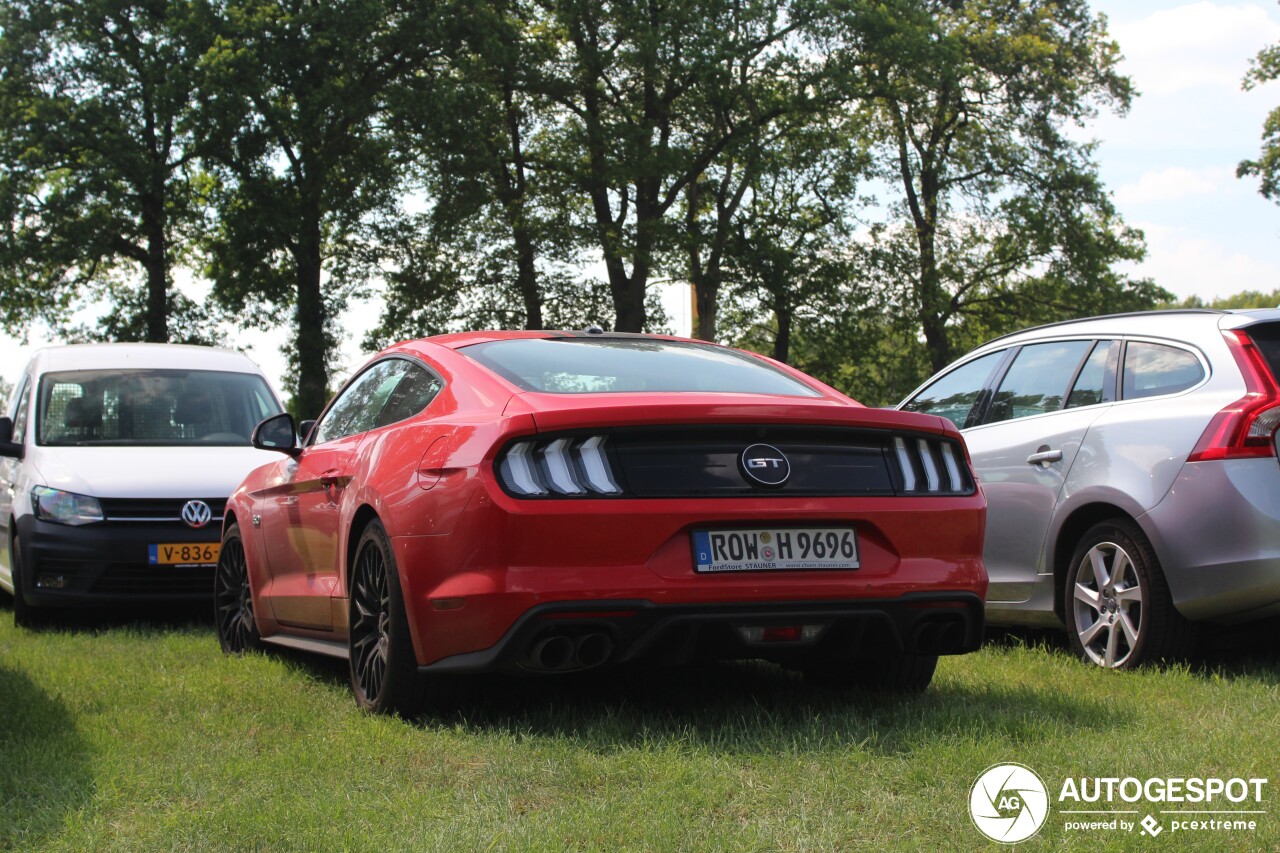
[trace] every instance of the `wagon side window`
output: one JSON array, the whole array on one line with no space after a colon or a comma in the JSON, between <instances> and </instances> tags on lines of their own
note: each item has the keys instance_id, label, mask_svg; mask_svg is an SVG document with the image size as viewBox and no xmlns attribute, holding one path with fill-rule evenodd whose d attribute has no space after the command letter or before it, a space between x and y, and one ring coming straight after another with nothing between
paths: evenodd
<instances>
[{"instance_id":1,"label":"wagon side window","mask_svg":"<svg viewBox=\"0 0 1280 853\"><path fill-rule=\"evenodd\" d=\"M1123 377L1123 399L1132 399L1171 394L1186 390L1198 384L1204 377L1204 370L1199 360L1192 353L1182 349L1154 343L1131 341L1126 346Z\"/></svg>"},{"instance_id":2,"label":"wagon side window","mask_svg":"<svg viewBox=\"0 0 1280 853\"><path fill-rule=\"evenodd\" d=\"M996 422L1041 414L1062 409L1071 382L1093 345L1091 341L1076 340L1029 345L1022 348L1000 385L994 397L988 422Z\"/></svg>"},{"instance_id":3,"label":"wagon side window","mask_svg":"<svg viewBox=\"0 0 1280 853\"><path fill-rule=\"evenodd\" d=\"M991 374L1005 355L1005 351L998 351L966 363L939 378L902 406L904 410L938 415L950 420L959 428L964 427Z\"/></svg>"}]
</instances>

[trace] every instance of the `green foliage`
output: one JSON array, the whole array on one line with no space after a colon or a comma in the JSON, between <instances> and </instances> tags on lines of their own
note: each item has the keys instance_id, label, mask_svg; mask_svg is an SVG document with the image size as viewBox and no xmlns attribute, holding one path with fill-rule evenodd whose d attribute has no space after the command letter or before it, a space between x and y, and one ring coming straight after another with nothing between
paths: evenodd
<instances>
[{"instance_id":1,"label":"green foliage","mask_svg":"<svg viewBox=\"0 0 1280 853\"><path fill-rule=\"evenodd\" d=\"M896 315L915 317L935 371L980 338L1031 323L1090 313L1097 305L1151 305L1164 294L1149 282L1131 281L1113 271L1114 262L1140 260L1144 252L1140 233L1123 225L1097 175L1090 145L1075 142L1066 132L1108 104L1123 113L1132 94L1130 82L1115 71L1118 50L1083 0L954 3L900 0L888 3L858 4L842 20L845 43L867 55L857 72L872 96L857 108L866 111L874 134L878 176L897 187L887 196L887 216L872 227L865 265Z\"/></svg>"},{"instance_id":2,"label":"green foliage","mask_svg":"<svg viewBox=\"0 0 1280 853\"><path fill-rule=\"evenodd\" d=\"M1169 301L1159 307L1166 308L1204 308L1218 310L1275 308L1280 307L1280 289L1267 293L1250 289L1236 294L1207 301L1197 296L1192 296L1177 302Z\"/></svg>"},{"instance_id":3,"label":"green foliage","mask_svg":"<svg viewBox=\"0 0 1280 853\"><path fill-rule=\"evenodd\" d=\"M173 288L172 267L182 259L196 212L193 195L191 101L198 51L193 38L200 18L191 3L127 0L0 2L0 175L0 325L13 334L41 318L59 327L74 306L104 299L130 314L119 333L137 339L168 340L168 310L179 300ZM112 315L104 318L104 335L115 334Z\"/></svg>"},{"instance_id":4,"label":"green foliage","mask_svg":"<svg viewBox=\"0 0 1280 853\"><path fill-rule=\"evenodd\" d=\"M1259 178L1259 191L1264 197L1280 203L1280 107L1270 111L1263 123L1262 148L1259 159L1242 161L1237 167L1237 177L1253 176ZM1280 45L1272 45L1261 50L1251 62L1250 68L1243 79L1242 87L1246 90L1280 78Z\"/></svg>"},{"instance_id":5,"label":"green foliage","mask_svg":"<svg viewBox=\"0 0 1280 853\"><path fill-rule=\"evenodd\" d=\"M402 157L382 117L388 95L406 76L429 76L436 47L434 4L369 0L298 4L284 0L229 0L216 6L215 36L204 58L200 119L204 133L200 150L218 178L208 193L215 220L205 242L215 296L233 312L258 314L262 322L275 322L291 311L294 326L295 394L300 411L317 415L326 400L329 369L347 300L366 286L382 253L369 239L378 217L396 214Z\"/></svg>"},{"instance_id":6,"label":"green foliage","mask_svg":"<svg viewBox=\"0 0 1280 853\"><path fill-rule=\"evenodd\" d=\"M0 321L13 331L42 316L59 324L82 301L107 298L117 309L97 323L61 331L78 339L206 339L220 313L251 329L292 323L290 394L308 415L324 404L347 303L382 287L385 315L363 344L464 328L604 325L628 331L662 326L655 282L690 283L696 295L697 336L740 343L795 363L867 401L891 402L949 359L983 339L1032 323L1153 305L1169 297L1152 282L1130 280L1113 268L1143 256L1142 235L1122 223L1097 175L1091 149L1069 131L1104 107L1124 112L1133 91L1116 69L1117 49L1084 0L973 0L748 0L744 3L569 0L336 0L203 0L192 4L0 0L0 154L0 214ZM212 286L213 303L198 306L171 286L174 265L196 266ZM1253 72L1260 81L1278 64L1266 54Z\"/></svg>"}]
</instances>

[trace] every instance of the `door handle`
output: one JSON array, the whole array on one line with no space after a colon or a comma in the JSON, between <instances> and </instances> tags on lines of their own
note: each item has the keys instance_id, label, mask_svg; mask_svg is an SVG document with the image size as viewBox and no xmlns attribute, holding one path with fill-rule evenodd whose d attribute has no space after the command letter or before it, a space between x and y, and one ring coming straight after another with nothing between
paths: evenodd
<instances>
[{"instance_id":1,"label":"door handle","mask_svg":"<svg viewBox=\"0 0 1280 853\"><path fill-rule=\"evenodd\" d=\"M320 483L325 490L338 485L340 478L340 472L337 468L327 470L320 475Z\"/></svg>"},{"instance_id":2,"label":"door handle","mask_svg":"<svg viewBox=\"0 0 1280 853\"><path fill-rule=\"evenodd\" d=\"M1027 457L1026 462L1029 464L1043 464L1046 466L1050 463L1060 461L1063 457L1062 450L1045 449L1041 449Z\"/></svg>"}]
</instances>

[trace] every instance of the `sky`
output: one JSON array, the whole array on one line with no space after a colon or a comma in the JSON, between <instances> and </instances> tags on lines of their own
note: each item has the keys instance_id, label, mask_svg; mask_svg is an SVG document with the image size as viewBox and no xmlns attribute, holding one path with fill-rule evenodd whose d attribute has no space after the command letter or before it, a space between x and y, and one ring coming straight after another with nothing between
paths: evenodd
<instances>
[{"instance_id":1,"label":"sky","mask_svg":"<svg viewBox=\"0 0 1280 853\"><path fill-rule=\"evenodd\" d=\"M1280 105L1280 81L1242 92L1240 84L1251 60L1263 46L1280 42L1280 6L1273 0L1242 2L1181 2L1175 0L1093 0L1092 9L1107 16L1110 32L1124 55L1121 71L1131 77L1139 94L1125 116L1102 114L1081 132L1098 143L1095 160L1125 222L1145 232L1148 257L1126 272L1151 278L1181 299L1194 294L1206 299L1252 290L1267 292L1280 288L1280 206L1259 196L1256 179L1234 177L1238 162L1259 155L1263 122L1269 110ZM288 334L282 330L270 333L232 332L231 344L246 349L278 388L284 386L285 358L280 349ZM356 304L340 324L346 331L337 381L365 360L358 346L365 331L377 321L378 304ZM0 376L14 383L33 348L50 342L46 330L35 328L23 341L0 333ZM688 313L683 299L669 306L677 333L688 332Z\"/></svg>"}]
</instances>

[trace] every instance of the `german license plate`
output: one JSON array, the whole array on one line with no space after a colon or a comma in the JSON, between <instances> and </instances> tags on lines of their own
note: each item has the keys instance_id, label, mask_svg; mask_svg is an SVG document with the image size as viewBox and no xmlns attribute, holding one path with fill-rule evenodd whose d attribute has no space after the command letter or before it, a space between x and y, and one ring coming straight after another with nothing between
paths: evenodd
<instances>
[{"instance_id":1,"label":"german license plate","mask_svg":"<svg viewBox=\"0 0 1280 853\"><path fill-rule=\"evenodd\" d=\"M699 573L786 570L859 569L856 533L854 528L796 528L733 530L699 530L692 533L695 569Z\"/></svg>"},{"instance_id":2,"label":"german license plate","mask_svg":"<svg viewBox=\"0 0 1280 853\"><path fill-rule=\"evenodd\" d=\"M217 565L220 553L220 543L160 543L149 545L149 563L153 565L173 565L177 566L194 565Z\"/></svg>"}]
</instances>

